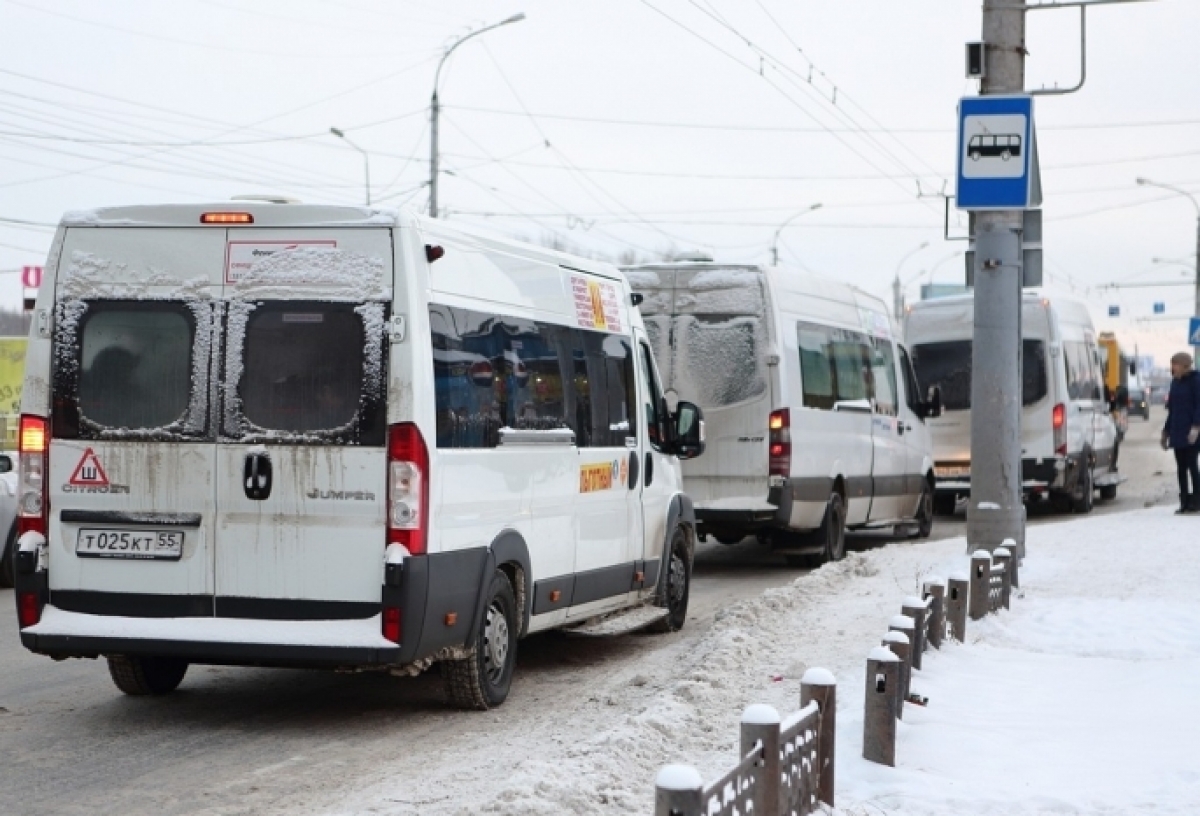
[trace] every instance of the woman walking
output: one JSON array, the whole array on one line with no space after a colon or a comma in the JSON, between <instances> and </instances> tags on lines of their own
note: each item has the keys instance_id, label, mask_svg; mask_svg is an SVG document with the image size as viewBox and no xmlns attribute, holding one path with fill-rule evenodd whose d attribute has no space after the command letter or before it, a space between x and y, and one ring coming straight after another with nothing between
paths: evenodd
<instances>
[{"instance_id":1,"label":"woman walking","mask_svg":"<svg viewBox=\"0 0 1200 816\"><path fill-rule=\"evenodd\" d=\"M1180 508L1176 513L1200 513L1200 470L1198 463L1200 444L1200 375L1194 370L1192 356L1186 353L1177 353L1171 359L1172 380L1168 400L1168 416L1162 432L1161 443L1164 450L1169 448L1174 450L1180 491Z\"/></svg>"}]
</instances>

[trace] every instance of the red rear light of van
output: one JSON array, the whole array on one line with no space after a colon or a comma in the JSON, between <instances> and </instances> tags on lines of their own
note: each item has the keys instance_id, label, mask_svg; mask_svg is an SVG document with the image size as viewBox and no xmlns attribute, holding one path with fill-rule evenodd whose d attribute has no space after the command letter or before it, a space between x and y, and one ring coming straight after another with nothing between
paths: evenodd
<instances>
[{"instance_id":1,"label":"red rear light of van","mask_svg":"<svg viewBox=\"0 0 1200 816\"><path fill-rule=\"evenodd\" d=\"M48 453L48 441L49 431L47 419L23 414L20 419L18 442L19 455L18 496L18 536L30 530L46 535L49 510L47 495Z\"/></svg>"},{"instance_id":2,"label":"red rear light of van","mask_svg":"<svg viewBox=\"0 0 1200 816\"><path fill-rule=\"evenodd\" d=\"M791 465L790 410L785 408L771 412L769 419L769 433L768 437L769 451L769 476L790 476Z\"/></svg>"},{"instance_id":3,"label":"red rear light of van","mask_svg":"<svg viewBox=\"0 0 1200 816\"><path fill-rule=\"evenodd\" d=\"M401 610L397 607L384 607L382 614L382 634L385 639L398 644L401 642L402 631L401 622Z\"/></svg>"},{"instance_id":4,"label":"red rear light of van","mask_svg":"<svg viewBox=\"0 0 1200 816\"><path fill-rule=\"evenodd\" d=\"M388 427L388 511L387 544L401 544L412 555L425 554L428 523L429 484L429 463L427 447L417 426L411 423L401 423Z\"/></svg>"},{"instance_id":5,"label":"red rear light of van","mask_svg":"<svg viewBox=\"0 0 1200 816\"><path fill-rule=\"evenodd\" d=\"M254 223L253 214L246 212L207 212L201 214L200 221L203 224L250 224Z\"/></svg>"},{"instance_id":6,"label":"red rear light of van","mask_svg":"<svg viewBox=\"0 0 1200 816\"><path fill-rule=\"evenodd\" d=\"M39 622L42 607L38 593L34 592L20 592L17 597L17 608L19 628L23 629L35 625Z\"/></svg>"},{"instance_id":7,"label":"red rear light of van","mask_svg":"<svg viewBox=\"0 0 1200 816\"><path fill-rule=\"evenodd\" d=\"M1066 429L1066 406L1063 404L1058 404L1054 406L1052 415L1053 439L1056 455L1065 456L1067 452Z\"/></svg>"}]
</instances>

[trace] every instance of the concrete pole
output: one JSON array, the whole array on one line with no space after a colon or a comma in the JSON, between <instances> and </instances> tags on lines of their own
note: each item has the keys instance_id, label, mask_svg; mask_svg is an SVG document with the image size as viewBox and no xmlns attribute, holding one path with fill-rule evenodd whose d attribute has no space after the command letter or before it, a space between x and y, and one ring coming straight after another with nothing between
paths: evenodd
<instances>
[{"instance_id":1,"label":"concrete pole","mask_svg":"<svg viewBox=\"0 0 1200 816\"><path fill-rule=\"evenodd\" d=\"M439 114L440 108L436 84L431 99L431 144L429 214L431 218L438 218L438 190L439 168Z\"/></svg>"},{"instance_id":2,"label":"concrete pole","mask_svg":"<svg viewBox=\"0 0 1200 816\"><path fill-rule=\"evenodd\" d=\"M869 653L867 662L864 715L863 756L866 760L889 766L895 766L896 721L898 715L895 688L899 680L900 660L884 647L877 647Z\"/></svg>"},{"instance_id":3,"label":"concrete pole","mask_svg":"<svg viewBox=\"0 0 1200 816\"><path fill-rule=\"evenodd\" d=\"M761 772L756 774L756 783L753 794L756 813L772 814L781 812L781 718L777 710L766 704L752 704L745 709L742 716L740 731L740 742L741 756L745 757L761 742Z\"/></svg>"},{"instance_id":4,"label":"concrete pole","mask_svg":"<svg viewBox=\"0 0 1200 816\"><path fill-rule=\"evenodd\" d=\"M968 509L967 552L996 549L1005 538L1013 538L1023 547L1025 514L1022 499L1020 416L1021 406L1021 347L1020 324L1022 285L1021 211L981 211L976 214L976 232L973 353L971 387L971 494ZM984 94L1024 93L1025 15L1024 5L1004 0L984 0L982 38L986 44L988 72L980 90Z\"/></svg>"},{"instance_id":5,"label":"concrete pole","mask_svg":"<svg viewBox=\"0 0 1200 816\"><path fill-rule=\"evenodd\" d=\"M944 639L946 628L946 611L945 604L946 586L939 580L926 582L924 586L924 597L930 599L929 610L929 622L926 628L929 644L935 648L940 649Z\"/></svg>"},{"instance_id":6,"label":"concrete pole","mask_svg":"<svg viewBox=\"0 0 1200 816\"><path fill-rule=\"evenodd\" d=\"M949 631L952 638L960 643L965 642L965 638L968 615L968 600L970 592L970 580L959 577L948 578L946 602L947 617L949 622Z\"/></svg>"},{"instance_id":7,"label":"concrete pole","mask_svg":"<svg viewBox=\"0 0 1200 816\"><path fill-rule=\"evenodd\" d=\"M830 672L816 667L807 669L801 681L801 708L812 701L816 701L820 711L817 740L817 766L814 770L817 776L816 796L818 800L832 808L834 804L835 776L836 694L836 680Z\"/></svg>"}]
</instances>

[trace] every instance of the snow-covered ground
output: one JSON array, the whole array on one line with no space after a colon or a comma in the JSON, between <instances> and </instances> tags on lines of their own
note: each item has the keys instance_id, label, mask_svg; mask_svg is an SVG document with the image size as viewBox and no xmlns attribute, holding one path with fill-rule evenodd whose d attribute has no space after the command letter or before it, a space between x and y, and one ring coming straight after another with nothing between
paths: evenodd
<instances>
[{"instance_id":1,"label":"snow-covered ground","mask_svg":"<svg viewBox=\"0 0 1200 816\"><path fill-rule=\"evenodd\" d=\"M382 766L348 797L342 790L315 809L323 814L650 814L655 772L668 761L692 764L709 780L734 763L739 714L750 703L767 702L785 713L798 707L799 679L807 666L824 666L838 677L837 813L857 816L935 814L1192 814L1200 812L1200 761L1191 747L1200 719L1200 517L1174 517L1167 507L1031 527L1021 589L1010 611L968 625L968 641L928 653L912 689L931 698L927 709L908 705L899 729L896 769L875 766L860 759L865 658L906 595L915 594L925 579L967 571L964 540L889 544L803 576L788 586L733 605L699 638L680 636L656 649L626 642L643 659L595 667L610 676L581 693L564 687L543 707L512 700L501 710L460 722L495 736L481 747L455 753L450 733L443 752L434 733L419 750L398 744L394 762Z\"/></svg>"}]
</instances>

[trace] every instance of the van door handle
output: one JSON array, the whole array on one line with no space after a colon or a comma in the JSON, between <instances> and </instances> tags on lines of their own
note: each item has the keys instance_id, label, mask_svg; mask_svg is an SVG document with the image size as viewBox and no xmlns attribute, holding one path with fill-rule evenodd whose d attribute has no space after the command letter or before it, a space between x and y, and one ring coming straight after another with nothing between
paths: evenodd
<instances>
[{"instance_id":1,"label":"van door handle","mask_svg":"<svg viewBox=\"0 0 1200 816\"><path fill-rule=\"evenodd\" d=\"M631 451L629 457L628 487L631 491L636 488L638 484L639 468L639 458L636 451Z\"/></svg>"},{"instance_id":2,"label":"van door handle","mask_svg":"<svg viewBox=\"0 0 1200 816\"><path fill-rule=\"evenodd\" d=\"M647 488L651 485L653 478L653 463L652 452L647 451L645 455L645 471L643 479L643 483Z\"/></svg>"},{"instance_id":3,"label":"van door handle","mask_svg":"<svg viewBox=\"0 0 1200 816\"><path fill-rule=\"evenodd\" d=\"M244 458L243 486L246 497L252 500L262 501L268 499L271 493L273 472L271 461L267 454L259 453L248 453Z\"/></svg>"}]
</instances>

